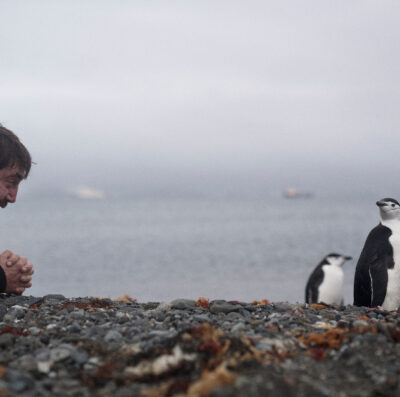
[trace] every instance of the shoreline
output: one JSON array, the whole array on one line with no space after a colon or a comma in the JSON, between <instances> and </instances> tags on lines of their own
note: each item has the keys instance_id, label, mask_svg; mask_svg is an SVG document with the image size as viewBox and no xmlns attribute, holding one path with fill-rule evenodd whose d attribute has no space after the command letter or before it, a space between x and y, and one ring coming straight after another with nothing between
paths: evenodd
<instances>
[{"instance_id":1,"label":"shoreline","mask_svg":"<svg viewBox=\"0 0 400 397\"><path fill-rule=\"evenodd\" d=\"M95 298L66 298L61 295L47 295L43 297L1 295L0 303L0 395L13 396L112 396L175 397L292 396L368 396L391 397L400 395L400 313L347 305L340 307L281 302L237 302L180 299L169 302L155 302L139 303L126 296L118 300Z\"/></svg>"}]
</instances>

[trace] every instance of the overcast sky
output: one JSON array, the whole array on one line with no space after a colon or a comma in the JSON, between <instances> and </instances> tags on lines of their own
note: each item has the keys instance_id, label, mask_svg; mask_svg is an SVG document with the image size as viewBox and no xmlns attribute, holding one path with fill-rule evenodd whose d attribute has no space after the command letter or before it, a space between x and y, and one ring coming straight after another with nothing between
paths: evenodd
<instances>
[{"instance_id":1,"label":"overcast sky","mask_svg":"<svg viewBox=\"0 0 400 397\"><path fill-rule=\"evenodd\" d=\"M180 1L122 0L0 0L0 122L17 133L30 150L36 163L32 175L37 185L58 183L67 186L78 184L156 184L165 177L178 184L181 179L206 182L212 178L254 181L264 178L296 185L318 183L327 175L346 186L361 178L365 185L377 184L380 177L393 183L400 171L400 78L400 3L396 0L259 1L217 0Z\"/></svg>"}]
</instances>

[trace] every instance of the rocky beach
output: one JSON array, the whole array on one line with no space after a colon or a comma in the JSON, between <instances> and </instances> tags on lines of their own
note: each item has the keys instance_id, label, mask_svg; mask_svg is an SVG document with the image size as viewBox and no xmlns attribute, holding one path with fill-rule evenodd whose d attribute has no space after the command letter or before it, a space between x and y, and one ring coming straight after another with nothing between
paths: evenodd
<instances>
[{"instance_id":1,"label":"rocky beach","mask_svg":"<svg viewBox=\"0 0 400 397\"><path fill-rule=\"evenodd\" d=\"M157 302L139 303L127 295L116 300L96 298L66 298L61 295L49 295L42 297L2 295L0 301L0 396L114 396L166 397L301 396L372 396L400 396L400 316L398 311L388 312L381 309L349 306L338 307L262 301L249 302L178 299L171 302Z\"/></svg>"}]
</instances>

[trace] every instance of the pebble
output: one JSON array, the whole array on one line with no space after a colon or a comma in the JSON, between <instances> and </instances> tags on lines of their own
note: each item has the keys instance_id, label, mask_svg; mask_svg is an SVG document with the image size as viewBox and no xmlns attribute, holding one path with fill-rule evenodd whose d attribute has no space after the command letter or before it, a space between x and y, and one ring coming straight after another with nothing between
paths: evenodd
<instances>
[{"instance_id":1,"label":"pebble","mask_svg":"<svg viewBox=\"0 0 400 397\"><path fill-rule=\"evenodd\" d=\"M51 362L59 362L64 360L70 357L71 353L70 353L69 349L68 349L64 347L59 347L52 349L50 352L50 357L49 357Z\"/></svg>"},{"instance_id":2,"label":"pebble","mask_svg":"<svg viewBox=\"0 0 400 397\"><path fill-rule=\"evenodd\" d=\"M217 300L216 301L212 301L210 304L210 312L215 314L222 313L226 314L235 311L237 311L243 307L238 304L233 304L225 301Z\"/></svg>"},{"instance_id":3,"label":"pebble","mask_svg":"<svg viewBox=\"0 0 400 397\"><path fill-rule=\"evenodd\" d=\"M246 325L242 322L240 322L238 323L232 327L231 332L234 333L244 332L246 329Z\"/></svg>"},{"instance_id":4,"label":"pebble","mask_svg":"<svg viewBox=\"0 0 400 397\"><path fill-rule=\"evenodd\" d=\"M191 309L196 307L196 302L195 300L187 299L177 299L170 302L171 306L173 309L184 310Z\"/></svg>"},{"instance_id":5,"label":"pebble","mask_svg":"<svg viewBox=\"0 0 400 397\"><path fill-rule=\"evenodd\" d=\"M5 333L0 335L0 347L2 348L6 348L14 344L14 339L15 339L13 335L9 333Z\"/></svg>"},{"instance_id":6,"label":"pebble","mask_svg":"<svg viewBox=\"0 0 400 397\"><path fill-rule=\"evenodd\" d=\"M121 340L122 338L122 336L120 332L113 330L109 330L111 331L108 331L104 338L105 342L109 343L110 342L117 342Z\"/></svg>"}]
</instances>

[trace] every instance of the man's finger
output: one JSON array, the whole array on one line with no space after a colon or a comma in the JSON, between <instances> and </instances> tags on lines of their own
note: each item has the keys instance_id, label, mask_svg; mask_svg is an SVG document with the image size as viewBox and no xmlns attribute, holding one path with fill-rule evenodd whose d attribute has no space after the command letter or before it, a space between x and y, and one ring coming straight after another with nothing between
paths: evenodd
<instances>
[{"instance_id":1,"label":"man's finger","mask_svg":"<svg viewBox=\"0 0 400 397\"><path fill-rule=\"evenodd\" d=\"M15 292L18 294L22 294L25 290L25 288L23 287L19 287L15 289Z\"/></svg>"},{"instance_id":2,"label":"man's finger","mask_svg":"<svg viewBox=\"0 0 400 397\"><path fill-rule=\"evenodd\" d=\"M28 264L24 266L21 270L22 273L27 274L28 274L32 275L34 272L33 267L31 263L28 263Z\"/></svg>"},{"instance_id":3,"label":"man's finger","mask_svg":"<svg viewBox=\"0 0 400 397\"><path fill-rule=\"evenodd\" d=\"M20 258L21 257L17 254L11 253L11 254L8 258L7 262L6 263L7 266L10 267L16 264Z\"/></svg>"},{"instance_id":4,"label":"man's finger","mask_svg":"<svg viewBox=\"0 0 400 397\"><path fill-rule=\"evenodd\" d=\"M9 250L5 250L1 255L2 256L6 259L10 257L13 253Z\"/></svg>"},{"instance_id":5,"label":"man's finger","mask_svg":"<svg viewBox=\"0 0 400 397\"><path fill-rule=\"evenodd\" d=\"M27 258L23 257L20 257L18 261L18 265L23 266L25 266L27 263Z\"/></svg>"},{"instance_id":6,"label":"man's finger","mask_svg":"<svg viewBox=\"0 0 400 397\"><path fill-rule=\"evenodd\" d=\"M20 278L20 281L26 283L30 282L32 278L30 276L26 275L22 275Z\"/></svg>"}]
</instances>

